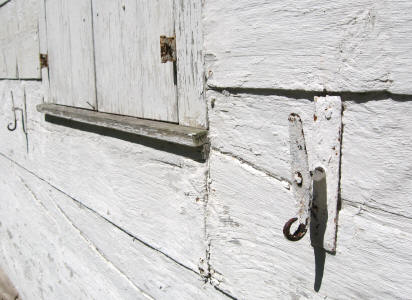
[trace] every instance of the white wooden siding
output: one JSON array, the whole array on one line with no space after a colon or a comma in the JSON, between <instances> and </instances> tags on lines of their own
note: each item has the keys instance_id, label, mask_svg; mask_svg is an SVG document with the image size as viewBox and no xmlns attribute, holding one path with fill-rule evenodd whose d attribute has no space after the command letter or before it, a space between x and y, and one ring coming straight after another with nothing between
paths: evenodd
<instances>
[{"instance_id":1,"label":"white wooden siding","mask_svg":"<svg viewBox=\"0 0 412 300\"><path fill-rule=\"evenodd\" d=\"M97 214L76 202L71 198L11 161L0 155L0 169L11 177L0 176L0 237L2 241L0 252L0 263L13 282L17 283L20 294L23 299L169 299L219 299L224 298L212 287L204 284L199 275L178 265L161 253L153 250L114 226Z\"/></svg>"},{"instance_id":2,"label":"white wooden siding","mask_svg":"<svg viewBox=\"0 0 412 300\"><path fill-rule=\"evenodd\" d=\"M99 111L174 122L178 122L176 87L174 83L173 63L161 63L160 50L160 35L174 36L173 0L151 1L140 0L116 1L93 0L93 21L96 63L97 97Z\"/></svg>"},{"instance_id":3,"label":"white wooden siding","mask_svg":"<svg viewBox=\"0 0 412 300\"><path fill-rule=\"evenodd\" d=\"M94 68L92 28L91 0L84 1L80 0L67 1L65 0L53 0L51 1L46 1L46 11L48 54L49 73L50 83L50 96L49 101L53 103L92 109L96 107L95 79Z\"/></svg>"},{"instance_id":4,"label":"white wooden siding","mask_svg":"<svg viewBox=\"0 0 412 300\"><path fill-rule=\"evenodd\" d=\"M157 150L131 142L56 125L45 121L44 115L37 112L36 105L42 103L43 92L40 88L40 83L21 83L17 81L0 81L0 96L3 100L0 104L0 109L5 113L0 115L0 140L7 140L7 143L0 143L0 152L72 196L112 222L193 270L197 271L198 260L204 257L204 199L206 191L205 180L206 165L178 155ZM10 91L13 91L16 106L23 108L23 92L24 88L26 93L29 139L29 148L27 153L26 138L20 126L20 114L17 114L19 127L11 134L7 129L7 124L13 120L11 106Z\"/></svg>"},{"instance_id":5,"label":"white wooden siding","mask_svg":"<svg viewBox=\"0 0 412 300\"><path fill-rule=\"evenodd\" d=\"M2 1L0 8L0 18L1 22L0 31L0 78L15 79L36 79L40 78L39 50L38 29L38 14L40 10L40 0L14 0L12 1Z\"/></svg>"},{"instance_id":6,"label":"white wooden siding","mask_svg":"<svg viewBox=\"0 0 412 300\"><path fill-rule=\"evenodd\" d=\"M209 251L213 280L221 289L239 299L348 299L363 298L407 299L412 292L412 286L404 283L410 281L411 267L412 226L410 219L362 204L358 205L345 200L339 215L339 225L336 256L326 254L324 265L310 244L310 232L300 242L291 242L285 239L281 229L294 210L294 199L292 193L284 183L231 156L212 151L210 162L211 185L208 206L208 219L207 227L210 247ZM395 195L388 202L395 204L397 200ZM319 284L319 292L314 291L315 282ZM357 176L353 181L360 181ZM392 184L385 186L390 189Z\"/></svg>"},{"instance_id":7,"label":"white wooden siding","mask_svg":"<svg viewBox=\"0 0 412 300\"><path fill-rule=\"evenodd\" d=\"M386 90L396 93L412 93L412 68L404 67L412 64L411 16L412 2L408 0L387 1L383 0L317 1L310 0L298 1L291 0L279 2L263 0L211 0L205 1L204 18L208 84L212 86L223 87L264 88L296 90L361 91Z\"/></svg>"}]
</instances>

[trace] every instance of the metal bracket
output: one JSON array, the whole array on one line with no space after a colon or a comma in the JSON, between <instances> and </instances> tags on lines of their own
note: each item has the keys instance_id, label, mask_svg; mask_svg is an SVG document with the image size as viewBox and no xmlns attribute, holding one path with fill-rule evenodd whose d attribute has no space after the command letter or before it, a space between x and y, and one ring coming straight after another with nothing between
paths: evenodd
<instances>
[{"instance_id":1,"label":"metal bracket","mask_svg":"<svg viewBox=\"0 0 412 300\"><path fill-rule=\"evenodd\" d=\"M48 68L48 55L46 54L41 54L39 55L40 63L40 67L43 68Z\"/></svg>"},{"instance_id":2,"label":"metal bracket","mask_svg":"<svg viewBox=\"0 0 412 300\"><path fill-rule=\"evenodd\" d=\"M325 97L315 97L314 102L313 130L310 146L311 161L309 165L302 122L298 114L290 114L289 119L290 151L291 157L292 187L293 193L298 205L297 217L290 219L285 225L283 231L286 238L293 241L301 239L305 234L310 222L311 242L312 246L322 248L333 254L336 250L336 239L339 197L341 144L342 112L341 98L337 96L327 96ZM290 226L299 219L299 226L293 234L290 233Z\"/></svg>"},{"instance_id":3,"label":"metal bracket","mask_svg":"<svg viewBox=\"0 0 412 300\"><path fill-rule=\"evenodd\" d=\"M176 61L176 42L175 37L172 37L160 36L160 43L161 63L165 63L169 61L174 62Z\"/></svg>"}]
</instances>

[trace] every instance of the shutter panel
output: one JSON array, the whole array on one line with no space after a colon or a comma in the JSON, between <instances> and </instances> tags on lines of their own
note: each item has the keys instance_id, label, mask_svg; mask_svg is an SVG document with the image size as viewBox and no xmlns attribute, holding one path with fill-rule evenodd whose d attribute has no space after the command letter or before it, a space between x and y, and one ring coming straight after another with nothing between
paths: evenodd
<instances>
[{"instance_id":1,"label":"shutter panel","mask_svg":"<svg viewBox=\"0 0 412 300\"><path fill-rule=\"evenodd\" d=\"M92 19L91 0L45 0L46 10L47 38L48 50L48 57L50 84L50 101L57 104L86 108L90 109L96 107L95 76L93 50Z\"/></svg>"},{"instance_id":2,"label":"shutter panel","mask_svg":"<svg viewBox=\"0 0 412 300\"><path fill-rule=\"evenodd\" d=\"M93 0L93 21L96 67L96 75L98 110L105 112L128 115L144 118L174 122L178 122L176 87L174 81L174 67L172 62L161 63L160 50L160 35L174 36L173 0L135 0L113 1Z\"/></svg>"}]
</instances>

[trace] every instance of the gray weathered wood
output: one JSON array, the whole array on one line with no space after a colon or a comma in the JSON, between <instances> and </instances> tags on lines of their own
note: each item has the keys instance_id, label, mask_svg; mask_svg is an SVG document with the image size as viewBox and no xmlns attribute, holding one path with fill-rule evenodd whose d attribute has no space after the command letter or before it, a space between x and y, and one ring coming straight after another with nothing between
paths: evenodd
<instances>
[{"instance_id":1,"label":"gray weathered wood","mask_svg":"<svg viewBox=\"0 0 412 300\"><path fill-rule=\"evenodd\" d=\"M17 79L35 79L40 78L39 51L38 28L38 19L40 8L40 0L15 0L13 1L0 3L0 18L1 22L0 31L0 78Z\"/></svg>"},{"instance_id":2,"label":"gray weathered wood","mask_svg":"<svg viewBox=\"0 0 412 300\"><path fill-rule=\"evenodd\" d=\"M197 147L203 145L207 140L207 132L206 130L163 122L141 119L133 117L110 114L88 110L52 104L41 104L37 106L38 111L51 115L67 119L86 123L131 133L166 141L193 147Z\"/></svg>"},{"instance_id":3,"label":"gray weathered wood","mask_svg":"<svg viewBox=\"0 0 412 300\"><path fill-rule=\"evenodd\" d=\"M160 35L174 36L173 0L155 1L136 0L118 1L109 1L93 0L93 22L96 65L96 76L98 107L99 111L173 122L178 122L176 90L174 79L173 63L161 63L160 52Z\"/></svg>"},{"instance_id":4,"label":"gray weathered wood","mask_svg":"<svg viewBox=\"0 0 412 300\"><path fill-rule=\"evenodd\" d=\"M50 89L49 102L71 106L87 108L91 109L96 108L95 78L93 46L92 25L91 0L84 1L80 0L67 1L62 0L45 1L46 10L48 57L50 85Z\"/></svg>"},{"instance_id":5,"label":"gray weathered wood","mask_svg":"<svg viewBox=\"0 0 412 300\"><path fill-rule=\"evenodd\" d=\"M222 87L283 89L343 91L357 91L386 90L396 93L412 94L412 58L410 51L412 44L410 37L412 33L412 2L408 0L387 1L383 0L317 1L309 0L299 1L289 0L275 3L267 0L211 0L205 2L205 40L208 80L208 85Z\"/></svg>"},{"instance_id":6,"label":"gray weathered wood","mask_svg":"<svg viewBox=\"0 0 412 300\"><path fill-rule=\"evenodd\" d=\"M204 67L203 46L202 13L202 0L175 0L175 13L177 48L177 78L178 100L179 124L189 126L204 128L208 128L206 115L207 109L204 94Z\"/></svg>"}]
</instances>

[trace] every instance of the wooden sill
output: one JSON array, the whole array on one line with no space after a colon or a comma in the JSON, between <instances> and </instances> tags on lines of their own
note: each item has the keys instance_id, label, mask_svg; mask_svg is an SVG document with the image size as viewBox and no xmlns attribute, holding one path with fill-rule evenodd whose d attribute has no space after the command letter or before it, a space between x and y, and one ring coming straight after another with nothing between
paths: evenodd
<instances>
[{"instance_id":1,"label":"wooden sill","mask_svg":"<svg viewBox=\"0 0 412 300\"><path fill-rule=\"evenodd\" d=\"M61 118L85 123L112 129L165 141L180 144L191 147L197 147L201 146L207 142L207 130L190 127L153 120L142 119L134 117L118 115L94 111L85 109L53 104L40 104L36 106L38 111L49 115Z\"/></svg>"}]
</instances>

